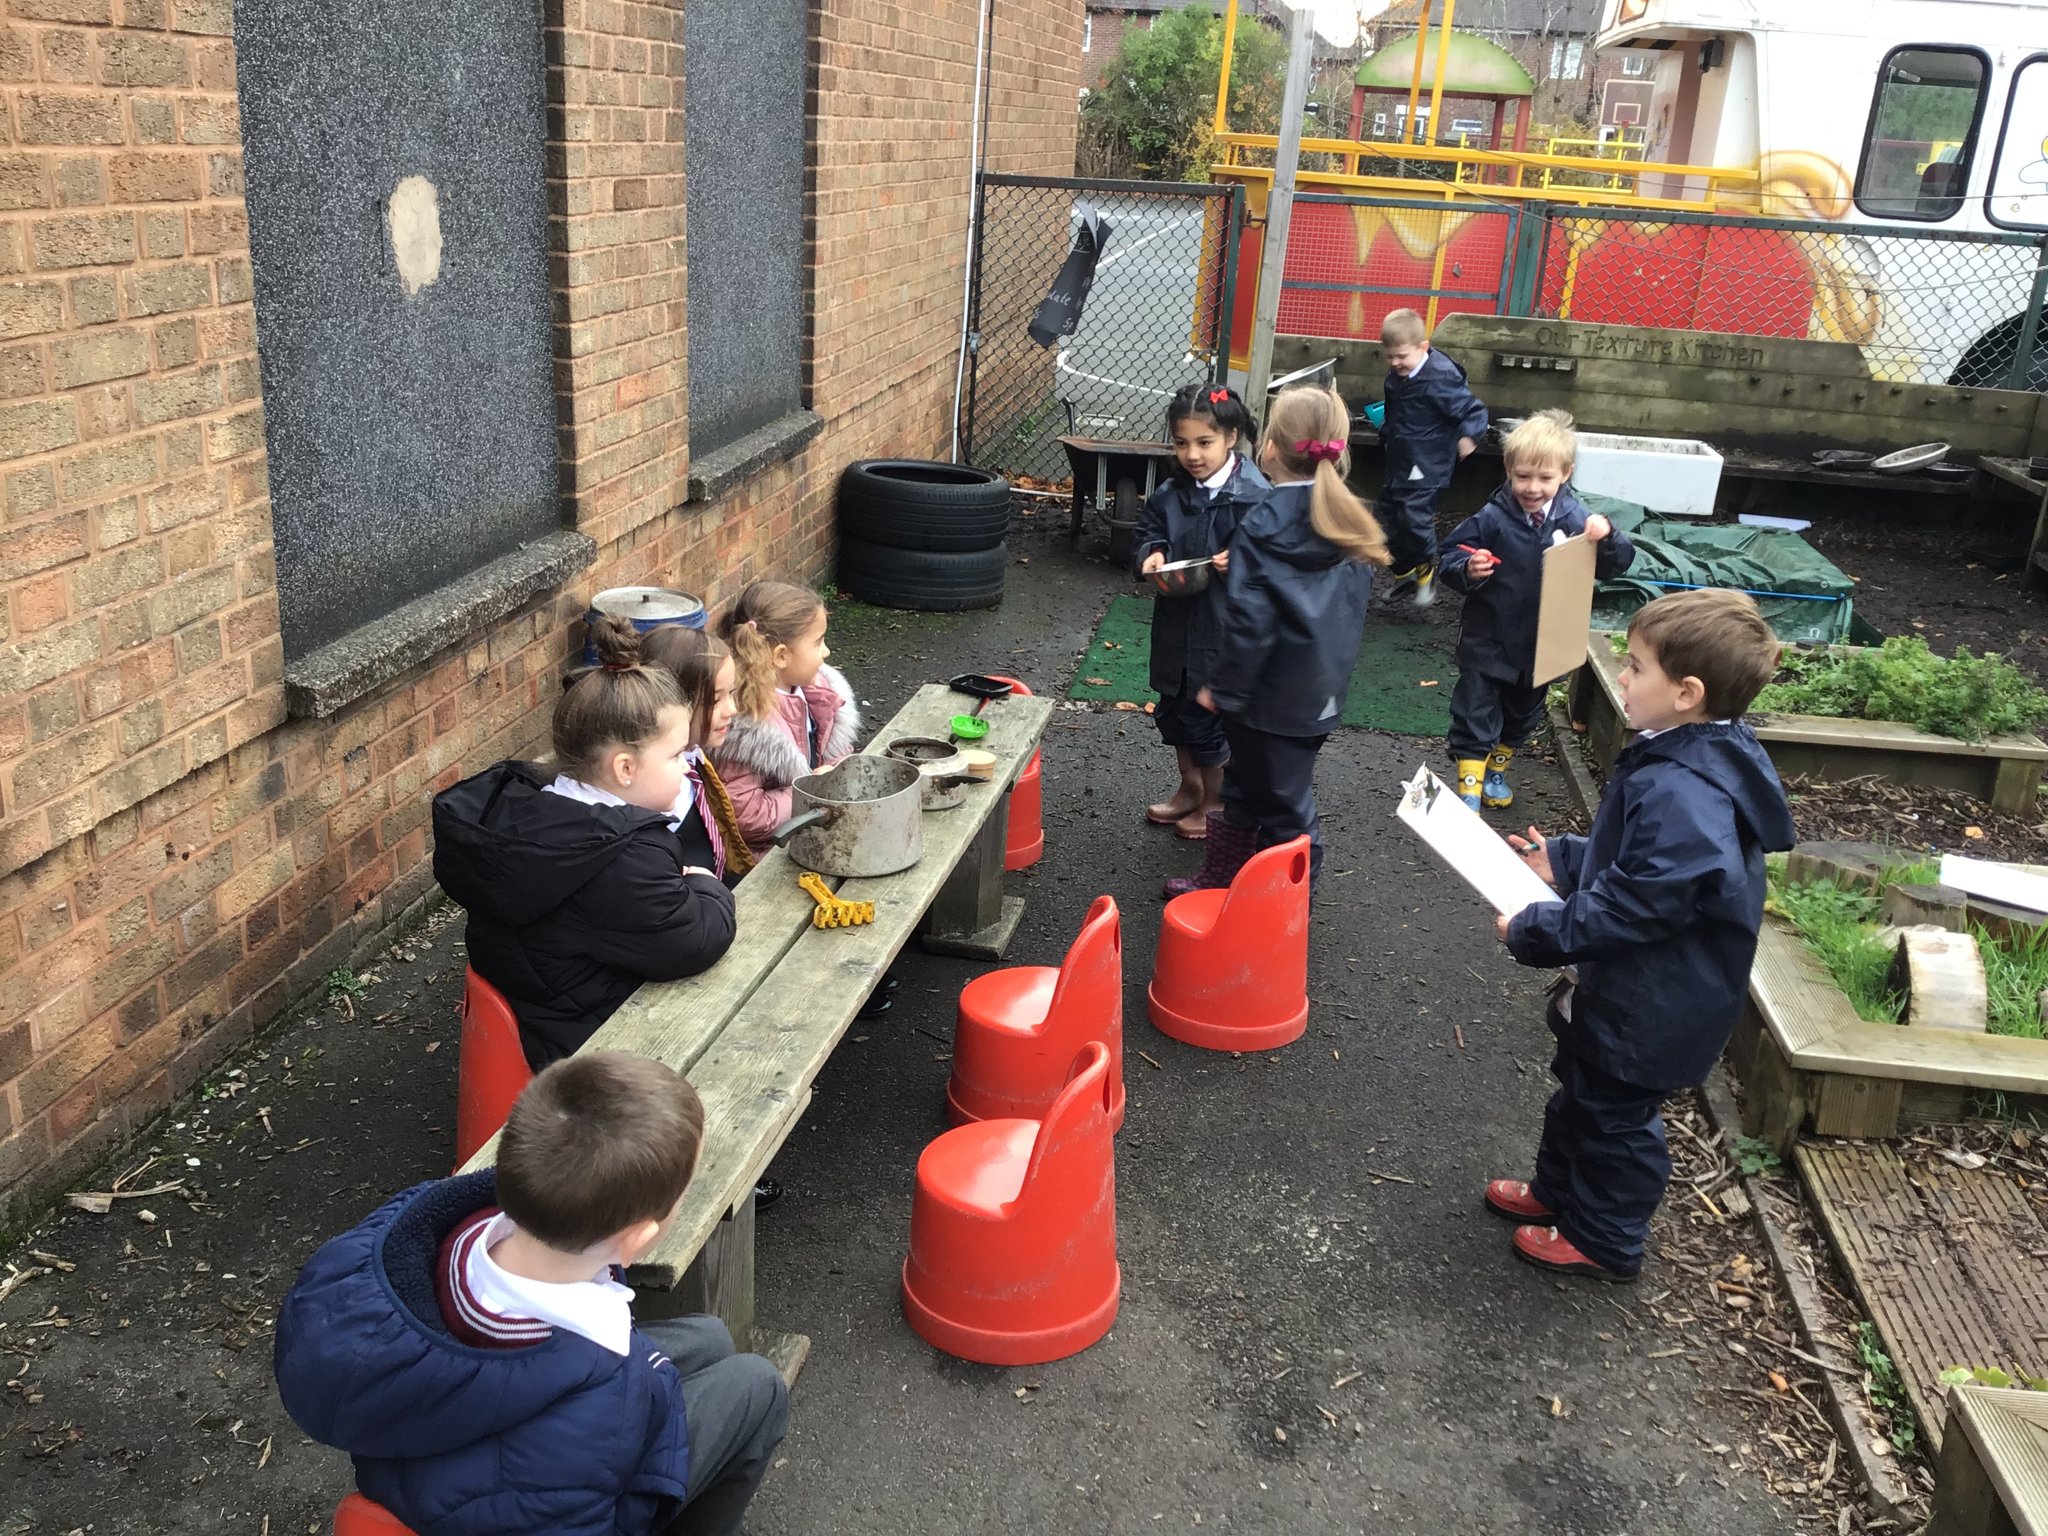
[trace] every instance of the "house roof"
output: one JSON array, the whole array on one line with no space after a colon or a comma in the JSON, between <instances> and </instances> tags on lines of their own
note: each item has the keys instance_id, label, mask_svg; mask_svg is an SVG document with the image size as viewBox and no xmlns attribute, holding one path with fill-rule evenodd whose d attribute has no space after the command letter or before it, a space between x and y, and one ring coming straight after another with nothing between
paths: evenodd
<instances>
[{"instance_id":1,"label":"house roof","mask_svg":"<svg viewBox=\"0 0 2048 1536\"><path fill-rule=\"evenodd\" d=\"M1168 11L1182 10L1193 4L1203 4L1221 14L1223 0L1087 0L1086 10L1096 13L1137 14L1154 15ZM1255 16L1284 19L1281 6L1274 0L1239 0L1240 17Z\"/></svg>"},{"instance_id":2,"label":"house roof","mask_svg":"<svg viewBox=\"0 0 2048 1536\"><path fill-rule=\"evenodd\" d=\"M1602 11L1602 0L1459 0L1454 15L1454 29L1486 33L1537 34L1593 34L1598 30ZM1383 29L1389 24L1413 26L1419 13L1419 0L1396 0L1375 21ZM1441 16L1441 0L1432 5L1433 23Z\"/></svg>"}]
</instances>

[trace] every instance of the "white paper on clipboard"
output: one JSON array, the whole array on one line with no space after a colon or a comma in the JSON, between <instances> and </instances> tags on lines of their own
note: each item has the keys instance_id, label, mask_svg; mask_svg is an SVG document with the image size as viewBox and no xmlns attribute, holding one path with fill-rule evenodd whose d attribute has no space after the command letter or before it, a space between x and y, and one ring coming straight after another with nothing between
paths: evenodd
<instances>
[{"instance_id":1,"label":"white paper on clipboard","mask_svg":"<svg viewBox=\"0 0 2048 1536\"><path fill-rule=\"evenodd\" d=\"M1528 905L1556 901L1560 898L1484 820L1461 801L1456 793L1425 766L1404 786L1396 815L1501 915L1512 917Z\"/></svg>"}]
</instances>

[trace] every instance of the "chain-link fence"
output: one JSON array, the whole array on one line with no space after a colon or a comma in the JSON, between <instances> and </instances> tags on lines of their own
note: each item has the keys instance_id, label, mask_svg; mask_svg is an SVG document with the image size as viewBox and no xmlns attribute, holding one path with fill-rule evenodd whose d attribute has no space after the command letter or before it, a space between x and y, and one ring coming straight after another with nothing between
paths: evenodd
<instances>
[{"instance_id":1,"label":"chain-link fence","mask_svg":"<svg viewBox=\"0 0 2048 1536\"><path fill-rule=\"evenodd\" d=\"M1434 300L1436 318L1455 313L1501 314L1506 308L1523 209L1512 206L1362 196L1299 194L1293 205L1277 327L1280 334L1377 340L1385 314L1400 308L1428 309Z\"/></svg>"},{"instance_id":2,"label":"chain-link fence","mask_svg":"<svg viewBox=\"0 0 2048 1536\"><path fill-rule=\"evenodd\" d=\"M1104 439L1163 440L1165 403L1180 386L1218 376L1227 365L1236 257L1243 217L1242 187L983 175L969 322L969 371L962 404L961 437L968 462L1007 474L1062 478L1069 468L1057 438L1069 434ZM1043 345L1030 334L1031 322L1056 281L1090 210L1108 225L1085 303L1072 330Z\"/></svg>"},{"instance_id":3,"label":"chain-link fence","mask_svg":"<svg viewBox=\"0 0 2048 1536\"><path fill-rule=\"evenodd\" d=\"M1893 381L2040 390L2048 387L2048 350L2037 344L2048 241L2026 234L1966 234L1885 226L1662 213L1583 211L1533 205L1529 261L1517 260L1515 313L1587 322L1849 342L1859 347L1876 377Z\"/></svg>"}]
</instances>

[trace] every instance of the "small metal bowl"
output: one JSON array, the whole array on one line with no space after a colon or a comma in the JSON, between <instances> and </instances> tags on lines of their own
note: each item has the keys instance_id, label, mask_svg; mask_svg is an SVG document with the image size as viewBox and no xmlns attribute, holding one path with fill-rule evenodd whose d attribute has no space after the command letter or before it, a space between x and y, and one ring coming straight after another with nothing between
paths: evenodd
<instances>
[{"instance_id":1,"label":"small metal bowl","mask_svg":"<svg viewBox=\"0 0 2048 1536\"><path fill-rule=\"evenodd\" d=\"M1951 446L1945 442L1919 445L1882 456L1874 461L1871 467L1878 474L1900 475L1914 472L1945 459Z\"/></svg>"},{"instance_id":2,"label":"small metal bowl","mask_svg":"<svg viewBox=\"0 0 2048 1536\"><path fill-rule=\"evenodd\" d=\"M1193 595L1202 591L1210 584L1214 574L1214 556L1173 562L1163 565L1148 574L1148 579L1155 589L1163 595L1175 597Z\"/></svg>"}]
</instances>

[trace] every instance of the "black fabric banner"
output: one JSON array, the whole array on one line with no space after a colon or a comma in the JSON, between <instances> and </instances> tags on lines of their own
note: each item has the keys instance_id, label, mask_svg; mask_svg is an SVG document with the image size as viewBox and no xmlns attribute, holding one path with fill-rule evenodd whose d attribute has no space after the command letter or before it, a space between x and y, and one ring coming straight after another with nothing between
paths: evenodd
<instances>
[{"instance_id":1,"label":"black fabric banner","mask_svg":"<svg viewBox=\"0 0 2048 1536\"><path fill-rule=\"evenodd\" d=\"M1042 347L1052 347L1060 337L1075 334L1093 282L1098 262L1107 244L1112 227L1090 203L1076 204L1079 226L1071 247L1045 299L1040 303L1027 328L1030 338Z\"/></svg>"}]
</instances>

